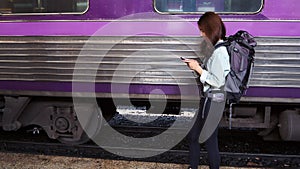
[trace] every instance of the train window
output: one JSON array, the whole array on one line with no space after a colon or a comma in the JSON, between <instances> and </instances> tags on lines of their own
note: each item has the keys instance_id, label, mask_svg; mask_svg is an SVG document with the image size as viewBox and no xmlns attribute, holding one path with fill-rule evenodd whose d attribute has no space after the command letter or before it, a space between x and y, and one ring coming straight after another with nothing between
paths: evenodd
<instances>
[{"instance_id":1,"label":"train window","mask_svg":"<svg viewBox=\"0 0 300 169\"><path fill-rule=\"evenodd\" d=\"M1 0L0 5L0 14L30 14L41 13L45 14L50 13L82 13L86 11L88 7L88 0Z\"/></svg>"},{"instance_id":2,"label":"train window","mask_svg":"<svg viewBox=\"0 0 300 169\"><path fill-rule=\"evenodd\" d=\"M208 11L213 11L219 13L234 13L232 14L241 13L256 13L260 11L263 5L263 0L154 0L154 8L155 8L157 12L162 13L170 14L175 13L181 14L188 13L202 13Z\"/></svg>"}]
</instances>

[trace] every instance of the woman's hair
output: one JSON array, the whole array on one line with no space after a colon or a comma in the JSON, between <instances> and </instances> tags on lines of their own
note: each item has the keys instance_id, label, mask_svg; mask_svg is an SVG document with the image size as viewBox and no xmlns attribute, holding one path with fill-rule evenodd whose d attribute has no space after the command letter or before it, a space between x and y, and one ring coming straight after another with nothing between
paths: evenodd
<instances>
[{"instance_id":1,"label":"woman's hair","mask_svg":"<svg viewBox=\"0 0 300 169\"><path fill-rule=\"evenodd\" d=\"M204 32L207 37L211 42L214 46L218 41L220 39L225 39L226 31L226 30L225 26L220 17L216 13L212 12L207 12L203 14L198 21L198 26L201 31Z\"/></svg>"}]
</instances>

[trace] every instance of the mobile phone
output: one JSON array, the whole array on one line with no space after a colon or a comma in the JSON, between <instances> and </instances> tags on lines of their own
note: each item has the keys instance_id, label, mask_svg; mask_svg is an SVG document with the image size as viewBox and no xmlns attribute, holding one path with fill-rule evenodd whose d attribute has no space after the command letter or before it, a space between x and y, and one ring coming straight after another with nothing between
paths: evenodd
<instances>
[{"instance_id":1,"label":"mobile phone","mask_svg":"<svg viewBox=\"0 0 300 169\"><path fill-rule=\"evenodd\" d=\"M179 58L182 60L184 60L188 58L182 57Z\"/></svg>"}]
</instances>

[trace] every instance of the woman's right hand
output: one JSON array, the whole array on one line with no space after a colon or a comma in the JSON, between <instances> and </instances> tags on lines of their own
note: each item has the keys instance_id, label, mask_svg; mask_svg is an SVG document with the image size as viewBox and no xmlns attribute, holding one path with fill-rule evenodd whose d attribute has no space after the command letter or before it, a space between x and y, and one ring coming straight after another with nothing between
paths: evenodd
<instances>
[{"instance_id":1,"label":"woman's right hand","mask_svg":"<svg viewBox=\"0 0 300 169\"><path fill-rule=\"evenodd\" d=\"M186 59L182 61L188 64L186 65L188 65L190 69L195 71L201 75L203 70L201 66L199 65L198 61L197 61L193 59Z\"/></svg>"}]
</instances>

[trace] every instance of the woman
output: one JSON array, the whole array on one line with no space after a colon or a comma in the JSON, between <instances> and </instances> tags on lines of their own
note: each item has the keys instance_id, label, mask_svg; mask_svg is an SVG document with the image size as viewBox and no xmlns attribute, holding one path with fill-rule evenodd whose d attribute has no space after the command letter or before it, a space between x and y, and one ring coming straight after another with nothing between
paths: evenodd
<instances>
[{"instance_id":1,"label":"woman","mask_svg":"<svg viewBox=\"0 0 300 169\"><path fill-rule=\"evenodd\" d=\"M217 89L221 87L225 84L225 79L230 70L229 57L227 52L226 47L223 46L216 49L210 57L205 62L205 69L202 68L196 60L191 59L187 59L183 60L189 67L200 75L200 82L203 83L203 93L207 92L211 89ZM189 169L194 169L198 168L199 161L200 157L200 146L198 141L201 130L203 126L209 110L211 101L210 98L201 98L200 105L200 109L197 114L194 126L192 128L189 134L190 163ZM225 37L226 31L224 24L219 16L213 12L207 12L201 16L198 22L198 26L200 30L201 35L205 39L211 42L214 47L217 44L222 42ZM218 129L215 130L205 143L208 154L209 165L210 169L218 169L220 165L220 158L218 146ZM206 110L202 110L203 107Z\"/></svg>"}]
</instances>

